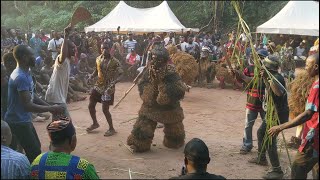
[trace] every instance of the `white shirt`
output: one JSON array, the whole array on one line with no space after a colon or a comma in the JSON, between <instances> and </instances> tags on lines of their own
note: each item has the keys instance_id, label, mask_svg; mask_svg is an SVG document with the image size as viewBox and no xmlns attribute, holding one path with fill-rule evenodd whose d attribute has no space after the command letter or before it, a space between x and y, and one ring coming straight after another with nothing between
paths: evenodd
<instances>
[{"instance_id":1,"label":"white shirt","mask_svg":"<svg viewBox=\"0 0 320 180\"><path fill-rule=\"evenodd\" d=\"M164 37L165 46L167 46L169 42L170 38L171 37L166 37L165 39ZM176 45L175 40L175 38L171 38L172 44L172 45Z\"/></svg>"},{"instance_id":2,"label":"white shirt","mask_svg":"<svg viewBox=\"0 0 320 180\"><path fill-rule=\"evenodd\" d=\"M306 50L304 48L300 48L299 46L297 47L296 48L296 56L303 56L303 52Z\"/></svg>"},{"instance_id":3,"label":"white shirt","mask_svg":"<svg viewBox=\"0 0 320 180\"><path fill-rule=\"evenodd\" d=\"M64 62L61 65L58 61L59 55L55 61L53 72L50 79L47 91L46 90L45 100L50 103L66 103L66 101L68 90L69 83L70 69L70 61L67 57Z\"/></svg>"},{"instance_id":4,"label":"white shirt","mask_svg":"<svg viewBox=\"0 0 320 180\"><path fill-rule=\"evenodd\" d=\"M53 38L53 39L50 40L48 44L48 50L57 51L57 47L61 48L62 44L64 40L65 39L61 38L58 40L57 40ZM57 57L59 52L52 52L52 58L54 61Z\"/></svg>"},{"instance_id":5,"label":"white shirt","mask_svg":"<svg viewBox=\"0 0 320 180\"><path fill-rule=\"evenodd\" d=\"M246 33L242 33L240 36L240 37L242 41L243 42L247 42L247 38L248 39L246 35L244 34Z\"/></svg>"},{"instance_id":6,"label":"white shirt","mask_svg":"<svg viewBox=\"0 0 320 180\"><path fill-rule=\"evenodd\" d=\"M181 51L186 52L186 47L188 43L186 42L184 42L180 44L181 48Z\"/></svg>"}]
</instances>

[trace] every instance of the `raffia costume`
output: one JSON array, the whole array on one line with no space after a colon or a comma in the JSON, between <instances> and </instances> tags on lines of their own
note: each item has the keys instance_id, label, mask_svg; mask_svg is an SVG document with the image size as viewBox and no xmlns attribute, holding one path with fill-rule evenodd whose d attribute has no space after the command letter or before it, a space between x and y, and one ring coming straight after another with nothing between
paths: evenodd
<instances>
[{"instance_id":1,"label":"raffia costume","mask_svg":"<svg viewBox=\"0 0 320 180\"><path fill-rule=\"evenodd\" d=\"M139 111L138 119L134 125L131 133L127 140L127 144L136 152L144 152L150 150L150 149L157 123L161 123L164 124L164 136L163 145L169 148L180 148L184 143L185 135L184 126L182 122L184 118L184 114L179 101L184 98L185 91L185 87L173 65L168 64L164 66L164 70L159 73L161 80L155 81L152 75L150 63L148 64L146 72L142 76L138 83L138 90L143 103Z\"/></svg>"},{"instance_id":2,"label":"raffia costume","mask_svg":"<svg viewBox=\"0 0 320 180\"><path fill-rule=\"evenodd\" d=\"M178 73L182 80L182 81L188 85L191 85L194 81L198 74L198 65L195 58L191 55L187 53L182 51L178 51L178 50L175 46L169 45L167 47L170 57L170 58L175 66L175 69L177 73Z\"/></svg>"}]
</instances>

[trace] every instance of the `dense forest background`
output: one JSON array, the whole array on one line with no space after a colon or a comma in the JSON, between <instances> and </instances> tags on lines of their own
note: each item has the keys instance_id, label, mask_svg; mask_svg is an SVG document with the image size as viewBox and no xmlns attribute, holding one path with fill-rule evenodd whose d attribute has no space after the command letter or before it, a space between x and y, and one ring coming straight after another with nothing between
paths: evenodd
<instances>
[{"instance_id":1,"label":"dense forest background","mask_svg":"<svg viewBox=\"0 0 320 180\"><path fill-rule=\"evenodd\" d=\"M1 24L8 28L20 28L23 30L29 30L33 31L43 29L48 32L51 30L61 30L67 25L74 10L79 6L86 7L91 13L93 17L93 22L97 22L105 16L117 5L119 1L1 1ZM194 28L202 28L210 22L209 26L204 30L209 31L217 27L220 31L225 32L226 30L230 31L231 28L236 28L238 20L236 13L230 1L167 1L170 7L181 23L187 27ZM242 1L240 2L243 13L243 16L250 28L253 33L256 27L271 18L285 6L288 1ZM163 1L124 1L130 6L138 8L147 8L159 5ZM81 30L86 26L91 25L82 23L77 28Z\"/></svg>"}]
</instances>

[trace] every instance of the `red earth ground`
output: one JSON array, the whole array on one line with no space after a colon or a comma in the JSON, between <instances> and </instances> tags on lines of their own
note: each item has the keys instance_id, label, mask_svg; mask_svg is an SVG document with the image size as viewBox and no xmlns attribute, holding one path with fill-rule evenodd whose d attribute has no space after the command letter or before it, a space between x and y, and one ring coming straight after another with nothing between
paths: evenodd
<instances>
[{"instance_id":1,"label":"red earth ground","mask_svg":"<svg viewBox=\"0 0 320 180\"><path fill-rule=\"evenodd\" d=\"M151 151L145 153L133 154L125 147L126 140L132 129L135 120L129 120L137 117L137 113L142 102L135 87L117 109L111 109L114 125L118 133L111 137L104 137L103 135L107 128L107 123L101 109L101 104L97 104L97 117L101 127L89 134L84 130L92 123L87 106L88 106L88 98L84 101L72 103L67 105L77 131L77 146L74 154L86 159L94 165L100 177L104 179L110 178L113 179L129 179L128 169L134 172L143 173L143 174L132 173L132 178L155 179L164 179L176 176L180 173L183 162L183 147L179 149L169 149L163 146L162 142L164 134L162 128L156 130ZM195 137L202 139L206 143L209 148L211 158L211 162L208 166L208 172L222 175L228 179L256 179L265 174L268 168L250 164L246 161L257 156L257 139L256 133L261 123L261 118L257 119L253 129L254 148L252 152L246 155L239 154L239 150L242 144L242 140L244 127L245 114L246 92L233 90L230 86L222 90L217 87L217 81L215 80L213 89L201 88L192 88L190 92L186 94L181 103L185 114L184 124L186 133L186 142ZM283 138L279 136L278 146L281 165L285 173L286 178L290 177L289 161L283 143ZM47 151L49 144L48 136L45 129L48 122L42 123L34 123L42 144L42 151ZM121 98L124 93L131 85L131 83L119 83L116 88L115 103ZM284 131L287 142L295 133L295 128ZM289 150L293 161L296 150Z\"/></svg>"}]
</instances>

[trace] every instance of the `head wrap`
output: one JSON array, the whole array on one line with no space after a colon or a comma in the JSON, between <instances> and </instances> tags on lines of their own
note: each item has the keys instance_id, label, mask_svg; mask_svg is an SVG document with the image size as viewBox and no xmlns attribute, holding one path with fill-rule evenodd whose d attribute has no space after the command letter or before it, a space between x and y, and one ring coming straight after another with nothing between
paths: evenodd
<instances>
[{"instance_id":1,"label":"head wrap","mask_svg":"<svg viewBox=\"0 0 320 180\"><path fill-rule=\"evenodd\" d=\"M68 138L71 138L74 134L75 136L76 132L75 129L72 123L69 119L68 117L62 117L58 120L54 121L47 125L47 131L52 142L60 142Z\"/></svg>"}]
</instances>

